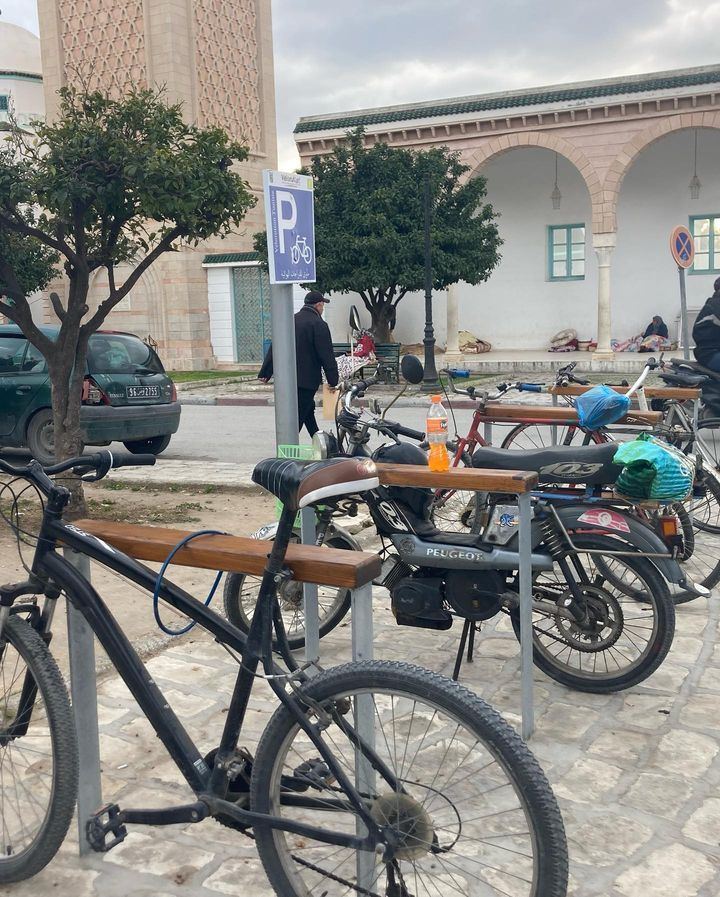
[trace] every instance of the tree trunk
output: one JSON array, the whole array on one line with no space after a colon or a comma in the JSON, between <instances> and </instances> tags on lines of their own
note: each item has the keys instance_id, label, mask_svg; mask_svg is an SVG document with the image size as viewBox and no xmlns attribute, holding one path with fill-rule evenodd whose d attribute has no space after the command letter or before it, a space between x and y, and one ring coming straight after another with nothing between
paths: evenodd
<instances>
[{"instance_id":1,"label":"tree trunk","mask_svg":"<svg viewBox=\"0 0 720 897\"><path fill-rule=\"evenodd\" d=\"M372 323L371 324L371 330L374 340L378 343L388 343L394 341L392 330L394 323L395 312L390 300L380 296L378 302L370 310Z\"/></svg>"},{"instance_id":2,"label":"tree trunk","mask_svg":"<svg viewBox=\"0 0 720 897\"><path fill-rule=\"evenodd\" d=\"M72 359L48 359L48 369L52 385L52 402L55 458L57 462L81 454L84 449L80 421L81 394L85 368L86 350L73 366ZM69 472L62 476L69 478L63 483L72 492L72 499L65 516L70 519L86 516L87 511L82 481Z\"/></svg>"}]
</instances>

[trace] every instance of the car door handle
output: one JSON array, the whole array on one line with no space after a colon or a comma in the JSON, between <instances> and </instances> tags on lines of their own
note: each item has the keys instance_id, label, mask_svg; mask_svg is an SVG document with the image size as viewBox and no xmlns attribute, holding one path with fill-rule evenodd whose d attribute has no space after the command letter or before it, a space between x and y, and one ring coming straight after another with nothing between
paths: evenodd
<instances>
[{"instance_id":1,"label":"car door handle","mask_svg":"<svg viewBox=\"0 0 720 897\"><path fill-rule=\"evenodd\" d=\"M16 388L16 394L23 394L28 392L31 390L31 386L27 385L23 386L20 386Z\"/></svg>"}]
</instances>

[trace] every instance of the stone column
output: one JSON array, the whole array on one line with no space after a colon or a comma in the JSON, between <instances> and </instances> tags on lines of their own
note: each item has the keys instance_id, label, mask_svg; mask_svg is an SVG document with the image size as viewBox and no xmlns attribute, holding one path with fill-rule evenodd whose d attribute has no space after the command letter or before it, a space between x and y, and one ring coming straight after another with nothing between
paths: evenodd
<instances>
[{"instance_id":1,"label":"stone column","mask_svg":"<svg viewBox=\"0 0 720 897\"><path fill-rule=\"evenodd\" d=\"M610 280L611 254L616 244L616 233L593 234L593 247L596 253L598 262L598 299L597 303L598 321L597 337L598 343L597 348L593 356L593 360L612 360L613 355L610 343L611 335L611 303Z\"/></svg>"},{"instance_id":2,"label":"stone column","mask_svg":"<svg viewBox=\"0 0 720 897\"><path fill-rule=\"evenodd\" d=\"M459 348L458 337L458 290L459 284L450 284L447 288L446 325L446 349L444 361L445 365L451 365L460 363L464 360Z\"/></svg>"}]
</instances>

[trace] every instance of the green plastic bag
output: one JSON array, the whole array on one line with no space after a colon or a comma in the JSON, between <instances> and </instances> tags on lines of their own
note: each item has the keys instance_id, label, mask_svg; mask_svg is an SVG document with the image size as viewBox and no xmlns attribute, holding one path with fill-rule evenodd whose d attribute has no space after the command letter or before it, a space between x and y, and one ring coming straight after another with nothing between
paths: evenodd
<instances>
[{"instance_id":1,"label":"green plastic bag","mask_svg":"<svg viewBox=\"0 0 720 897\"><path fill-rule=\"evenodd\" d=\"M692 457L687 456L672 446L646 433L642 433L637 439L620 445L614 456L614 463L624 467L615 484L615 490L619 495L634 500L653 500L667 503L685 500L692 491L695 475L695 463Z\"/></svg>"}]
</instances>

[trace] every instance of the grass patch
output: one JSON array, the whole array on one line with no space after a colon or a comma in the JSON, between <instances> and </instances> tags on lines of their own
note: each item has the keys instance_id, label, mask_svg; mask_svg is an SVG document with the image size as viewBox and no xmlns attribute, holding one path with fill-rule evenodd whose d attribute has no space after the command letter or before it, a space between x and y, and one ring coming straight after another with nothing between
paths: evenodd
<instances>
[{"instance_id":1,"label":"grass patch","mask_svg":"<svg viewBox=\"0 0 720 897\"><path fill-rule=\"evenodd\" d=\"M249 377L258 375L256 370L240 370L238 371L171 371L167 372L168 376L176 383L184 383L196 381L209 381L221 379L240 377Z\"/></svg>"}]
</instances>

